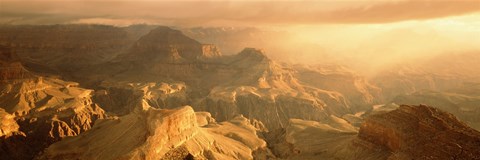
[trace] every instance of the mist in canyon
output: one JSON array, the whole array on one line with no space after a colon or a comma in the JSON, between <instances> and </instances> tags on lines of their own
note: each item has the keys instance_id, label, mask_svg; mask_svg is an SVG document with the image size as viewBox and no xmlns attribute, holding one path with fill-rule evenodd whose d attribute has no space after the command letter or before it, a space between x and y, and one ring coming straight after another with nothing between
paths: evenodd
<instances>
[{"instance_id":1,"label":"mist in canyon","mask_svg":"<svg viewBox=\"0 0 480 160\"><path fill-rule=\"evenodd\" d=\"M400 159L480 159L480 42L480 0L451 1L409 0L375 1L262 1L209 1L205 0L181 1L146 0L137 1L77 0L61 1L39 0L31 1L7 0L0 3L0 159L228 159Z\"/></svg>"}]
</instances>

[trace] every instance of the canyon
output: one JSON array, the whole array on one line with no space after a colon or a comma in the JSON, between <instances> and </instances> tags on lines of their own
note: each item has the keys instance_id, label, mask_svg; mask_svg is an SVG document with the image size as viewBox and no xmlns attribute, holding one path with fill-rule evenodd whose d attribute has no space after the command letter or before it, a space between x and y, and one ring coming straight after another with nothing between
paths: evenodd
<instances>
[{"instance_id":1,"label":"canyon","mask_svg":"<svg viewBox=\"0 0 480 160\"><path fill-rule=\"evenodd\" d=\"M478 96L478 80L475 76L476 70L468 68L475 64L475 53L464 56L469 63L458 64L451 70L439 67L448 56L426 61L420 67L408 64L387 68L374 76L366 77L345 65L319 64L297 64L285 63L271 57L267 51L235 40L240 36L261 37L271 33L252 35L245 34L261 32L254 29L239 30L194 28L177 30L170 27L141 25L125 27L97 25L69 25L15 26L5 25L0 27L0 159L480 159L480 144ZM285 37L286 33L278 33L278 37ZM221 44L204 44L198 41ZM457 58L455 62L460 63L463 59Z\"/></svg>"}]
</instances>

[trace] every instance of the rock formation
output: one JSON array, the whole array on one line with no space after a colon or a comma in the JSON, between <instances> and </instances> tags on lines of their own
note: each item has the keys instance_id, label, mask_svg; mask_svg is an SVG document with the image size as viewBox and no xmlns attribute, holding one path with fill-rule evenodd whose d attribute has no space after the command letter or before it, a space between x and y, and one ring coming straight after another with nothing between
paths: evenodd
<instances>
[{"instance_id":1,"label":"rock formation","mask_svg":"<svg viewBox=\"0 0 480 160\"><path fill-rule=\"evenodd\" d=\"M0 82L11 81L20 80L25 79L32 78L33 75L28 72L23 66L20 61L20 59L12 49L6 46L0 45Z\"/></svg>"},{"instance_id":2,"label":"rock formation","mask_svg":"<svg viewBox=\"0 0 480 160\"><path fill-rule=\"evenodd\" d=\"M311 120L321 120L332 114L339 116L343 114L352 112L352 104L348 99L354 96L371 103L373 96L367 88L352 88L352 92L362 92L350 97L349 90L344 88L341 92L336 91L339 87L332 89L324 85L320 88L315 85L303 86L310 81L301 82L297 78L296 69L276 62L266 56L263 50L251 48L246 48L238 54L230 56L222 56L218 48L213 45L202 44L182 34L182 32L165 27L157 27L141 37L136 33L145 32L145 28L131 27L124 30L138 38L125 52L110 62L84 68L66 76L82 83L82 85L96 89L94 98L106 109L112 111L116 108L124 108L129 106L124 99L133 99L122 97L135 93L137 89L117 87L126 83L156 84L167 83L184 83L186 89L179 94L168 95L154 91L160 95L149 99L150 105L157 108L171 108L189 104L197 110L211 112L214 117L221 121L230 119L237 114L242 114L249 118L262 120L268 128L276 128L285 125L290 118L305 118ZM73 26L64 27L69 33L75 30L93 32L104 32L102 26ZM108 34L107 38L116 37L112 35L121 35L119 29L115 28L115 33ZM119 114L126 114L129 110L118 109ZM291 105L299 105L300 110L295 110ZM104 85L106 81L111 84L116 83L121 85ZM49 27L55 31L62 27ZM355 79L350 83L358 83ZM232 98L228 98L230 94L235 96ZM251 106L255 103L261 105ZM43 30L49 30L48 26ZM110 58L115 54L109 54ZM348 94L348 98L343 94Z\"/></svg>"},{"instance_id":3,"label":"rock formation","mask_svg":"<svg viewBox=\"0 0 480 160\"><path fill-rule=\"evenodd\" d=\"M216 123L207 115L198 113L196 114L191 107L183 107L172 110L161 110L152 108L144 101L142 105L133 112L117 119L113 119L103 120L99 122L89 131L76 137L67 138L49 147L39 159L184 159L188 157L197 159L252 159L256 156L263 156L263 159L270 155L266 146L266 142L259 138L256 134L257 129L250 124L249 120L243 117L237 117L228 122ZM203 123L196 123L201 120Z\"/></svg>"},{"instance_id":4,"label":"rock formation","mask_svg":"<svg viewBox=\"0 0 480 160\"><path fill-rule=\"evenodd\" d=\"M183 35L180 31L171 29L171 28L161 26L152 30L147 34L143 36L133 44L128 53L120 56L123 61L145 62L164 63L185 63L192 62L200 60L204 60L221 56L219 49L212 45L201 44L195 40Z\"/></svg>"},{"instance_id":5,"label":"rock formation","mask_svg":"<svg viewBox=\"0 0 480 160\"><path fill-rule=\"evenodd\" d=\"M190 37L203 43L215 44L224 51L227 55L231 55L235 54L247 46L258 48L263 47L267 47L267 44L272 44L276 41L287 38L284 32L273 32L263 31L259 29L255 28L236 28L232 27L202 28L183 28L179 29L186 35Z\"/></svg>"},{"instance_id":6,"label":"rock formation","mask_svg":"<svg viewBox=\"0 0 480 160\"><path fill-rule=\"evenodd\" d=\"M329 120L320 122L291 119L287 127L283 129L269 132L265 134L266 139L269 147L277 157L285 159L369 159L373 160L380 159L480 159L480 153L478 149L480 146L480 132L473 129L458 120L453 115L425 105L415 106L402 105L399 108L388 111L376 112L370 114L362 124L359 130L344 120L332 116Z\"/></svg>"},{"instance_id":7,"label":"rock formation","mask_svg":"<svg viewBox=\"0 0 480 160\"><path fill-rule=\"evenodd\" d=\"M384 147L392 152L390 158L395 159L480 159L480 132L469 127L464 123L460 121L453 115L432 107L423 105L413 106L403 105L398 109L387 113L372 115L367 118L360 128L359 134L359 138Z\"/></svg>"},{"instance_id":8,"label":"rock formation","mask_svg":"<svg viewBox=\"0 0 480 160\"><path fill-rule=\"evenodd\" d=\"M0 128L0 137L7 136L7 137L19 131L19 126L15 120L15 116L6 112L2 109L0 109L0 123L1 121Z\"/></svg>"},{"instance_id":9,"label":"rock formation","mask_svg":"<svg viewBox=\"0 0 480 160\"><path fill-rule=\"evenodd\" d=\"M0 111L2 116L1 120L0 151L0 159L30 159L49 145L65 137L77 135L91 128L96 119L104 118L104 112L99 106L92 102L91 97L92 90L79 88L77 83L71 82L66 82L58 79L41 77L34 74L24 69L19 60L14 58L15 54L8 49L2 48L1 53L2 58L6 58L1 61L0 73L6 73L0 84Z\"/></svg>"},{"instance_id":10,"label":"rock formation","mask_svg":"<svg viewBox=\"0 0 480 160\"><path fill-rule=\"evenodd\" d=\"M251 48L247 48L235 55L222 57L217 48L211 45L204 45L184 35L179 31L164 27L158 27L139 39L127 54L119 56L114 62L105 65L104 70L100 70L101 75L109 75L102 79L106 79L110 82L125 82L130 83L134 82L149 83L159 85L164 82L173 83L184 83L185 90L173 97L165 96L161 99L155 98L148 100L153 107L162 108L171 108L183 104L189 104L199 111L208 111L219 121L229 120L238 114L242 114L249 118L261 120L269 128L277 128L287 123L289 118L305 118L311 120L321 120L331 114L340 115L351 111L344 97L341 93L319 89L314 87L304 87L295 76L295 70L277 63L266 56L263 50ZM172 105L162 105L166 102L178 101ZM111 88L99 85L101 89ZM292 105L301 107L292 108ZM157 95L164 95L162 92ZM99 83L103 85L105 81Z\"/></svg>"},{"instance_id":11,"label":"rock formation","mask_svg":"<svg viewBox=\"0 0 480 160\"><path fill-rule=\"evenodd\" d=\"M264 49L251 48L243 42L248 39L257 39L261 48L263 42L276 39L270 43L284 40L257 30L213 29L185 30L181 31L162 26L141 25L126 27L119 27L95 25L54 25L50 26L0 26L0 159L276 159L479 159L479 133L458 120L454 116L474 127L478 125L480 94L477 83L462 83L469 78L458 79L453 72L435 72L427 67L419 68L405 66L381 73L373 78L374 84L342 65L291 65L273 60ZM227 56L221 53L224 49L212 44L224 41L220 46L230 46ZM437 107L399 105L394 104L414 104L425 103ZM201 39L205 44L184 35L184 33ZM475 73L474 69L464 73ZM453 113L448 114L438 109Z\"/></svg>"},{"instance_id":12,"label":"rock formation","mask_svg":"<svg viewBox=\"0 0 480 160\"><path fill-rule=\"evenodd\" d=\"M318 51L322 48L313 44L308 44L298 41L298 39L292 32L277 30L268 30L252 27L197 27L195 28L179 28L185 35L194 39L202 43L210 44L214 44L220 48L225 55L233 55L238 53L238 52L246 47L257 48L263 48L269 57L277 60L281 59L291 62L302 60L307 57L308 53L319 55L323 53ZM291 54L294 53L298 53L300 52L305 54ZM313 60L311 58L309 62Z\"/></svg>"},{"instance_id":13,"label":"rock formation","mask_svg":"<svg viewBox=\"0 0 480 160\"><path fill-rule=\"evenodd\" d=\"M186 87L184 83L174 83L170 84L166 83L130 83L108 82L105 81L100 85L101 89L98 89L93 96L93 100L101 106L110 114L123 115L130 113L134 108L138 102L138 101L143 99L151 106L155 108L162 109L169 109L184 106L188 104L188 99L186 91Z\"/></svg>"},{"instance_id":14,"label":"rock formation","mask_svg":"<svg viewBox=\"0 0 480 160\"><path fill-rule=\"evenodd\" d=\"M230 79L222 84L213 88L205 99L201 101L197 108L210 112L215 117L220 120L226 120L231 118L236 114L242 114L247 117L257 119L263 122L269 129L279 128L285 125L290 118L303 118L313 120L322 120L330 114L339 114L349 112L342 95L310 87L303 87L294 76L294 71L288 68L285 68L266 57L263 51L251 48L248 48L231 58L230 62L227 67L235 69L234 76L239 78ZM289 106L297 106L299 107L293 108Z\"/></svg>"},{"instance_id":15,"label":"rock formation","mask_svg":"<svg viewBox=\"0 0 480 160\"><path fill-rule=\"evenodd\" d=\"M328 120L320 122L297 119L291 119L288 125L283 129L272 131L265 135L269 147L276 156L282 159L306 159L310 160L319 159L367 159L372 160L385 159L389 156L388 151L367 141L362 140L357 138L358 129L352 126L346 121L332 115Z\"/></svg>"}]
</instances>

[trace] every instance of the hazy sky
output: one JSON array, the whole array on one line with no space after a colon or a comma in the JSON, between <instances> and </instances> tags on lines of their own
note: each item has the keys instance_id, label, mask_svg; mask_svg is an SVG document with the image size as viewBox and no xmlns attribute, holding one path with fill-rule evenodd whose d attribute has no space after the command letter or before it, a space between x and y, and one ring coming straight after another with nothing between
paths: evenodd
<instances>
[{"instance_id":1,"label":"hazy sky","mask_svg":"<svg viewBox=\"0 0 480 160\"><path fill-rule=\"evenodd\" d=\"M208 1L202 0L180 1L146 0L135 1L101 0L9 0L0 0L0 23L25 24L77 23L104 23L122 25L127 25L131 23L152 23L174 25L194 25L198 26L215 25L277 25L300 24L351 23L380 23L427 19L467 14L480 11L480 0L451 0L447 1L437 0L376 0L372 1L358 0L324 0L294 1L290 0L276 1Z\"/></svg>"},{"instance_id":2,"label":"hazy sky","mask_svg":"<svg viewBox=\"0 0 480 160\"><path fill-rule=\"evenodd\" d=\"M99 0L58 0L54 1L36 0L0 0L0 24L39 24L94 23L107 24L123 26L139 23L184 26L249 26L282 29L295 33L296 41L304 41L310 43L315 43L324 48L322 51L340 55L348 55L359 60L372 61L376 63L395 61L402 58L423 56L435 54L457 52L480 52L480 0L359 0L352 0L266 1L253 0L245 1L205 1L201 0L181 1L146 0L135 1ZM311 52L300 57L307 59L315 59L315 53Z\"/></svg>"}]
</instances>

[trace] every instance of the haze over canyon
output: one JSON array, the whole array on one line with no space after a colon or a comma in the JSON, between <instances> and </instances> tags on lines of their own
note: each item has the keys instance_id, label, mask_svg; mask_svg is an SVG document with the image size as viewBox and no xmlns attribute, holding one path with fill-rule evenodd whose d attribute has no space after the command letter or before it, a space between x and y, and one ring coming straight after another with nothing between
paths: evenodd
<instances>
[{"instance_id":1,"label":"haze over canyon","mask_svg":"<svg viewBox=\"0 0 480 160\"><path fill-rule=\"evenodd\" d=\"M371 160L450 159L471 160L480 158L480 23L480 1L472 0L453 1L405 0L379 1L105 1L46 1L0 0L0 159L28 160L85 159L111 160L124 159L156 160L161 159L260 159L340 159L344 160L365 159Z\"/></svg>"}]
</instances>

